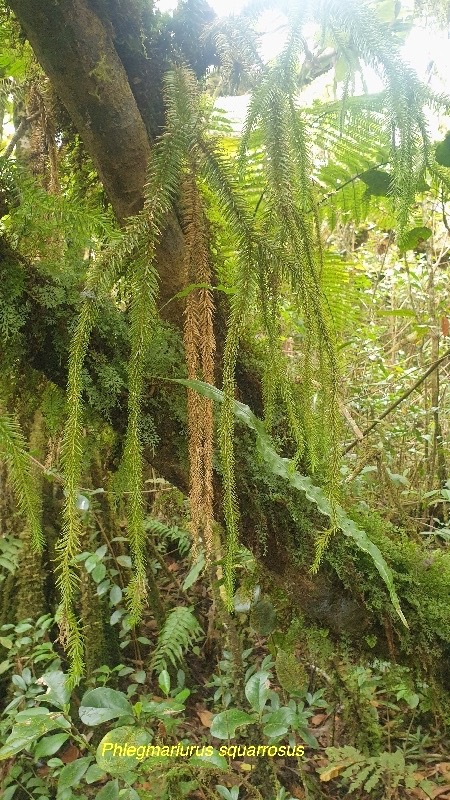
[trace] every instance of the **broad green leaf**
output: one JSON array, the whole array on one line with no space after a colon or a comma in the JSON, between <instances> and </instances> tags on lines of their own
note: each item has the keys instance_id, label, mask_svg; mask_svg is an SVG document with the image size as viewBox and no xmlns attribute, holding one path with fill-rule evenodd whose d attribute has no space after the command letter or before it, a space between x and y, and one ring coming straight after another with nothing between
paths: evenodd
<instances>
[{"instance_id":1,"label":"broad green leaf","mask_svg":"<svg viewBox=\"0 0 450 800\"><path fill-rule=\"evenodd\" d=\"M70 690L68 684L68 677L61 671L53 671L44 674L37 682L47 687L47 692L39 699L50 703L55 706L62 709L70 702Z\"/></svg>"},{"instance_id":2,"label":"broad green leaf","mask_svg":"<svg viewBox=\"0 0 450 800\"><path fill-rule=\"evenodd\" d=\"M60 750L60 749L69 737L69 733L58 733L41 739L38 743L34 751L34 755L36 759L53 755Z\"/></svg>"},{"instance_id":3,"label":"broad green leaf","mask_svg":"<svg viewBox=\"0 0 450 800\"><path fill-rule=\"evenodd\" d=\"M301 728L301 727L297 729L300 736L305 743L310 747L315 748L315 749L319 747L317 739L311 734L307 728Z\"/></svg>"},{"instance_id":4,"label":"broad green leaf","mask_svg":"<svg viewBox=\"0 0 450 800\"><path fill-rule=\"evenodd\" d=\"M227 772L228 768L228 764L225 758L219 754L215 749L212 755L198 756L197 755L190 757L188 763L196 767L201 767L218 768Z\"/></svg>"},{"instance_id":5,"label":"broad green leaf","mask_svg":"<svg viewBox=\"0 0 450 800\"><path fill-rule=\"evenodd\" d=\"M374 168L359 175L359 178L367 185L367 191L370 195L381 196L387 196L390 192L392 184L392 176L388 173L382 170Z\"/></svg>"},{"instance_id":6,"label":"broad green leaf","mask_svg":"<svg viewBox=\"0 0 450 800\"><path fill-rule=\"evenodd\" d=\"M280 456L275 450L263 424L244 403L235 401L234 406L235 417L256 433L257 450L273 474L278 475L287 481L290 485L303 493L307 499L314 503L322 514L333 519L345 535L353 540L358 548L370 556L388 590L394 608L405 626L409 627L400 606L399 600L394 585L392 573L379 549L369 538L364 530L360 529L354 521L349 518L342 507L337 504L333 507L321 488L313 484L311 477L303 476L295 470L291 461ZM223 402L223 392L207 383L201 381L181 379L172 379L176 382L195 390L200 394L218 402Z\"/></svg>"},{"instance_id":7,"label":"broad green leaf","mask_svg":"<svg viewBox=\"0 0 450 800\"><path fill-rule=\"evenodd\" d=\"M438 164L450 168L450 130L446 135L443 141L437 144L435 151L435 158Z\"/></svg>"},{"instance_id":8,"label":"broad green leaf","mask_svg":"<svg viewBox=\"0 0 450 800\"><path fill-rule=\"evenodd\" d=\"M216 785L215 788L219 795L226 800L238 800L239 794L239 786L234 786L230 789L224 786Z\"/></svg>"},{"instance_id":9,"label":"broad green leaf","mask_svg":"<svg viewBox=\"0 0 450 800\"><path fill-rule=\"evenodd\" d=\"M167 670L163 670L158 677L158 682L159 686L166 696L170 691L170 687L171 683L170 680L170 676Z\"/></svg>"},{"instance_id":10,"label":"broad green leaf","mask_svg":"<svg viewBox=\"0 0 450 800\"><path fill-rule=\"evenodd\" d=\"M32 630L33 626L28 622L23 622L21 623L15 627L15 630L16 634L20 634Z\"/></svg>"},{"instance_id":11,"label":"broad green leaf","mask_svg":"<svg viewBox=\"0 0 450 800\"><path fill-rule=\"evenodd\" d=\"M116 558L118 564L124 567L131 569L132 565L131 559L130 556L122 555L121 555Z\"/></svg>"},{"instance_id":12,"label":"broad green leaf","mask_svg":"<svg viewBox=\"0 0 450 800\"><path fill-rule=\"evenodd\" d=\"M294 710L288 707L282 707L264 717L265 724L263 730L264 734L270 738L276 738L285 734L289 729L295 718L295 714Z\"/></svg>"},{"instance_id":13,"label":"broad green leaf","mask_svg":"<svg viewBox=\"0 0 450 800\"><path fill-rule=\"evenodd\" d=\"M25 724L29 724L32 717L50 716L50 711L45 707L38 706L34 707L28 708L23 711L17 713L15 719L16 722L24 722Z\"/></svg>"},{"instance_id":14,"label":"broad green leaf","mask_svg":"<svg viewBox=\"0 0 450 800\"><path fill-rule=\"evenodd\" d=\"M255 722L255 718L247 713L237 709L228 709L214 717L211 726L210 732L213 737L221 739L231 739L233 738L238 727L245 726Z\"/></svg>"},{"instance_id":15,"label":"broad green leaf","mask_svg":"<svg viewBox=\"0 0 450 800\"><path fill-rule=\"evenodd\" d=\"M260 714L263 710L270 695L269 673L264 671L259 671L250 677L245 686L245 694L253 710Z\"/></svg>"},{"instance_id":16,"label":"broad green leaf","mask_svg":"<svg viewBox=\"0 0 450 800\"><path fill-rule=\"evenodd\" d=\"M103 778L105 774L104 770L99 767L96 763L90 765L84 777L87 784L91 784L98 781Z\"/></svg>"},{"instance_id":17,"label":"broad green leaf","mask_svg":"<svg viewBox=\"0 0 450 800\"><path fill-rule=\"evenodd\" d=\"M278 738L285 735L290 728L283 723L269 723L263 727L263 731L266 736L273 739Z\"/></svg>"},{"instance_id":18,"label":"broad green leaf","mask_svg":"<svg viewBox=\"0 0 450 800\"><path fill-rule=\"evenodd\" d=\"M430 228L423 226L418 226L404 233L402 237L402 252L416 249L421 243L427 240L432 236L432 232Z\"/></svg>"},{"instance_id":19,"label":"broad green leaf","mask_svg":"<svg viewBox=\"0 0 450 800\"><path fill-rule=\"evenodd\" d=\"M126 772L136 769L143 760L147 761L146 746L152 742L152 738L146 730L133 726L122 726L111 731L104 736L97 748L96 759L98 767L104 771L114 776L123 776Z\"/></svg>"},{"instance_id":20,"label":"broad green leaf","mask_svg":"<svg viewBox=\"0 0 450 800\"><path fill-rule=\"evenodd\" d=\"M120 586L116 584L114 584L111 589L110 592L110 601L112 605L117 605L122 599L122 590Z\"/></svg>"},{"instance_id":21,"label":"broad green leaf","mask_svg":"<svg viewBox=\"0 0 450 800\"><path fill-rule=\"evenodd\" d=\"M124 615L126 613L124 609L119 608L115 610L112 614L110 618L110 625L115 625Z\"/></svg>"},{"instance_id":22,"label":"broad green leaf","mask_svg":"<svg viewBox=\"0 0 450 800\"><path fill-rule=\"evenodd\" d=\"M52 768L52 769L57 768L64 766L64 763L60 758L56 757L55 758L51 758L47 760L47 765Z\"/></svg>"},{"instance_id":23,"label":"broad green leaf","mask_svg":"<svg viewBox=\"0 0 450 800\"><path fill-rule=\"evenodd\" d=\"M103 580L106 574L106 566L102 563L98 563L93 569L91 574L94 581L98 584Z\"/></svg>"},{"instance_id":24,"label":"broad green leaf","mask_svg":"<svg viewBox=\"0 0 450 800\"><path fill-rule=\"evenodd\" d=\"M64 789L69 788L75 785L78 785L81 779L85 774L92 761L92 756L87 756L78 759L64 766L59 775L58 784L58 794Z\"/></svg>"},{"instance_id":25,"label":"broad green leaf","mask_svg":"<svg viewBox=\"0 0 450 800\"><path fill-rule=\"evenodd\" d=\"M14 726L4 745L0 750L0 760L10 758L25 749L30 749L31 744L42 736L51 731L60 728L70 728L70 723L59 714L47 714L43 713L37 716L29 716L28 719L20 719Z\"/></svg>"},{"instance_id":26,"label":"broad green leaf","mask_svg":"<svg viewBox=\"0 0 450 800\"><path fill-rule=\"evenodd\" d=\"M105 784L96 795L96 800L118 800L119 796L119 788L117 779L114 779Z\"/></svg>"},{"instance_id":27,"label":"broad green leaf","mask_svg":"<svg viewBox=\"0 0 450 800\"><path fill-rule=\"evenodd\" d=\"M101 581L97 586L97 595L102 596L107 592L110 587L111 583L108 577L106 580Z\"/></svg>"},{"instance_id":28,"label":"broad green leaf","mask_svg":"<svg viewBox=\"0 0 450 800\"><path fill-rule=\"evenodd\" d=\"M133 710L125 695L121 692L105 687L100 687L90 690L83 696L79 710L79 714L80 718L85 724L94 726L119 717L133 715Z\"/></svg>"},{"instance_id":29,"label":"broad green leaf","mask_svg":"<svg viewBox=\"0 0 450 800\"><path fill-rule=\"evenodd\" d=\"M138 793L130 786L128 786L125 790L121 790L120 796L120 800L141 800L141 799Z\"/></svg>"},{"instance_id":30,"label":"broad green leaf","mask_svg":"<svg viewBox=\"0 0 450 800\"><path fill-rule=\"evenodd\" d=\"M85 560L84 564L86 569L88 573L91 573L97 565L98 565L99 561L98 557L95 555L91 555Z\"/></svg>"}]
</instances>

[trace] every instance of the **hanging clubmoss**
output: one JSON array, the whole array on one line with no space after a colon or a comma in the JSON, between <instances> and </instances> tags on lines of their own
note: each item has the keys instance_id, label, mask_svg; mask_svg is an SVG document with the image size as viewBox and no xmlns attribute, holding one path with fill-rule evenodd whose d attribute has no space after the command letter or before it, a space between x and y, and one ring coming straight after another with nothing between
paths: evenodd
<instances>
[{"instance_id":1,"label":"hanging clubmoss","mask_svg":"<svg viewBox=\"0 0 450 800\"><path fill-rule=\"evenodd\" d=\"M20 536L23 545L19 557L16 584L17 601L16 616L17 621L29 617L31 612L33 618L37 618L48 611L44 593L45 571L42 552L34 549L34 540L32 527L27 523L24 527ZM31 455L42 463L45 459L45 427L42 413L39 409L35 413L29 439L29 447ZM42 494L43 484L42 471L33 466L33 476L38 492Z\"/></svg>"}]
</instances>

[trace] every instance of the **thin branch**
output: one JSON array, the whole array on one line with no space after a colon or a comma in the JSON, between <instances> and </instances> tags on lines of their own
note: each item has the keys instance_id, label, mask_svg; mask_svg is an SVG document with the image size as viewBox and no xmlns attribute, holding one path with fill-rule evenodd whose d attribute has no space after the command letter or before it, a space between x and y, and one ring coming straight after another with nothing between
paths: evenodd
<instances>
[{"instance_id":1,"label":"thin branch","mask_svg":"<svg viewBox=\"0 0 450 800\"><path fill-rule=\"evenodd\" d=\"M22 119L11 140L2 155L6 159L10 157L16 145L20 140L31 123L41 115L41 111L38 111L30 116Z\"/></svg>"},{"instance_id":2,"label":"thin branch","mask_svg":"<svg viewBox=\"0 0 450 800\"><path fill-rule=\"evenodd\" d=\"M393 403L373 422L363 432L363 438L366 438L369 433L385 418L416 390L426 379L431 374L435 371L444 360L450 356L450 348L441 357L431 364L419 379L402 395ZM343 454L345 455L355 447L362 439L360 438L356 438L346 447Z\"/></svg>"},{"instance_id":3,"label":"thin branch","mask_svg":"<svg viewBox=\"0 0 450 800\"><path fill-rule=\"evenodd\" d=\"M378 169L383 166L386 166L387 162L381 162L353 176L333 190L324 195L317 203L318 208L325 203L332 197L357 180L361 178L361 176L372 170ZM253 213L253 219L255 218L268 187L266 185L259 198ZM312 213L310 209L308 213Z\"/></svg>"},{"instance_id":4,"label":"thin branch","mask_svg":"<svg viewBox=\"0 0 450 800\"><path fill-rule=\"evenodd\" d=\"M371 171L387 165L388 162L381 162L353 176L340 185L334 190L324 195L324 197L318 202L318 206L320 206L326 202L340 191L341 191L348 185L353 183L363 175Z\"/></svg>"},{"instance_id":5,"label":"thin branch","mask_svg":"<svg viewBox=\"0 0 450 800\"><path fill-rule=\"evenodd\" d=\"M261 203L264 197L267 190L267 185L266 185L261 194L255 207L253 214L253 219L255 219Z\"/></svg>"},{"instance_id":6,"label":"thin branch","mask_svg":"<svg viewBox=\"0 0 450 800\"><path fill-rule=\"evenodd\" d=\"M442 186L441 193L441 200L442 216L442 220L445 227L448 233L449 232L450 234L450 228L447 217L445 209L445 208L444 190Z\"/></svg>"}]
</instances>

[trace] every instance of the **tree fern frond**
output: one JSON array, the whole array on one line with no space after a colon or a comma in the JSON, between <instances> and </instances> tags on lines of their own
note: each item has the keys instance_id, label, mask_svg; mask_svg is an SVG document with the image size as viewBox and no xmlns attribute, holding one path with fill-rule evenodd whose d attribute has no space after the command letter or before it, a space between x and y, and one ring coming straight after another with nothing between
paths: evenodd
<instances>
[{"instance_id":1,"label":"tree fern frond","mask_svg":"<svg viewBox=\"0 0 450 800\"><path fill-rule=\"evenodd\" d=\"M329 104L307 113L307 126L309 138L314 141L316 158L313 164L312 174L321 195L320 206L325 210L331 229L335 227L337 219L348 216L358 225L365 217L369 206L370 194L362 178L370 170L384 168L388 164L390 156L390 146L389 137L381 114L370 106L349 103L343 121L337 104Z\"/></svg>"},{"instance_id":2,"label":"tree fern frond","mask_svg":"<svg viewBox=\"0 0 450 800\"><path fill-rule=\"evenodd\" d=\"M405 64L401 58L398 41L387 26L380 24L375 12L368 3L357 0L320 0L316 3L306 2L301 4L285 3L281 9L278 3L255 3L251 15L256 16L264 9L271 7L283 12L288 20L290 35L285 51L276 60L272 67L262 70L250 104L243 136L243 150L247 149L250 132L258 121L263 119L265 107L270 104L273 87L277 87L293 97L296 71L303 44L302 32L306 22L320 23L324 32L335 44L337 53L348 60L350 80L352 70L360 70L360 61L372 67L381 77L386 87L384 95L386 102L382 111L385 123L390 131L390 162L392 166L392 194L396 204L399 240L401 240L407 226L409 210L414 201L414 195L422 177L430 143L423 107L432 102L429 90L421 84L414 70ZM347 95L345 102L345 108L351 100Z\"/></svg>"},{"instance_id":3,"label":"tree fern frond","mask_svg":"<svg viewBox=\"0 0 450 800\"><path fill-rule=\"evenodd\" d=\"M252 83L253 79L263 68L263 63L258 48L259 35L252 26L250 21L241 16L237 25L235 17L221 17L209 26L205 32L205 37L214 41L216 50L220 59L219 85L216 90L216 94L220 93L224 95L233 94L240 90L242 80Z\"/></svg>"},{"instance_id":4,"label":"tree fern frond","mask_svg":"<svg viewBox=\"0 0 450 800\"><path fill-rule=\"evenodd\" d=\"M345 32L346 37L350 37L357 52L364 61L379 73L385 82L387 103L386 116L392 130L391 157L393 168L393 192L397 206L398 234L401 241L407 225L409 209L414 201L414 195L425 165L426 155L429 148L429 140L423 106L426 101L426 92L413 69L405 64L400 57L399 47L393 35L384 27L380 25L375 15L366 4L349 0L341 3L334 0L323 0L318 6L319 14L333 37L333 29Z\"/></svg>"},{"instance_id":5,"label":"tree fern frond","mask_svg":"<svg viewBox=\"0 0 450 800\"><path fill-rule=\"evenodd\" d=\"M357 287L351 277L350 266L340 254L328 248L323 255L323 268L320 281L327 308L333 321L334 329L344 335L350 328L354 328L358 321L359 309L359 301Z\"/></svg>"}]
</instances>

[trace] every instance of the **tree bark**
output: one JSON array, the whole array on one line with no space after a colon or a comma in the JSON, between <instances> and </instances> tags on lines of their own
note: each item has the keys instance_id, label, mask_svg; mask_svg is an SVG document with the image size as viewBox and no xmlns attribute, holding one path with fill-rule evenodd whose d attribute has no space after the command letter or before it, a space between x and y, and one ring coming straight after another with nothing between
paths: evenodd
<instances>
[{"instance_id":1,"label":"tree bark","mask_svg":"<svg viewBox=\"0 0 450 800\"><path fill-rule=\"evenodd\" d=\"M142 208L143 192L150 149L148 133L135 99L124 67L114 46L112 26L100 18L86 0L62 0L58 2L46 0L11 0L10 4L22 26L38 59L73 121L96 168L117 217L121 221L138 212Z\"/></svg>"}]
</instances>

